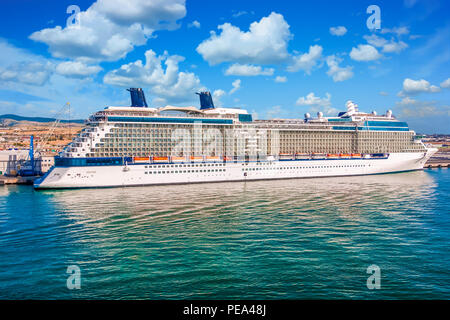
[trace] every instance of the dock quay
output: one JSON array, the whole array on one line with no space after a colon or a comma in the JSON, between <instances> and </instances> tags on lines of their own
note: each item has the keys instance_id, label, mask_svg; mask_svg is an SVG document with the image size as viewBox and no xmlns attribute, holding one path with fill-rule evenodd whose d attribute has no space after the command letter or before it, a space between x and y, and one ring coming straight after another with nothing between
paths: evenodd
<instances>
[{"instance_id":1,"label":"dock quay","mask_svg":"<svg viewBox=\"0 0 450 320\"><path fill-rule=\"evenodd\" d=\"M424 166L426 168L449 168L450 166L450 154L447 152L440 152L436 154L431 158L430 158Z\"/></svg>"},{"instance_id":2,"label":"dock quay","mask_svg":"<svg viewBox=\"0 0 450 320\"><path fill-rule=\"evenodd\" d=\"M424 167L425 168L449 168L450 166L450 161L448 162L427 162Z\"/></svg>"},{"instance_id":3,"label":"dock quay","mask_svg":"<svg viewBox=\"0 0 450 320\"><path fill-rule=\"evenodd\" d=\"M17 184L23 184L32 185L35 180L41 176L18 176L14 177L10 176L0 176L0 185Z\"/></svg>"}]
</instances>

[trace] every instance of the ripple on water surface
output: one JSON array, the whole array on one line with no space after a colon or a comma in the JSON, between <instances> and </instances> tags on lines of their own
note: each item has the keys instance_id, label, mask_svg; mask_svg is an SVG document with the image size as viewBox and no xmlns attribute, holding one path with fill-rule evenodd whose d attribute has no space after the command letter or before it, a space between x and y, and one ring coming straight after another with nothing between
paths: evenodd
<instances>
[{"instance_id":1,"label":"ripple on water surface","mask_svg":"<svg viewBox=\"0 0 450 320\"><path fill-rule=\"evenodd\" d=\"M448 196L450 177L448 170L428 171L372 176L231 183L36 192L25 186L9 186L0 189L0 297L6 298L256 298L450 298L450 280L448 251L450 226ZM66 287L66 267L73 264L79 265L82 275L82 290L69 291ZM382 290L368 291L366 268L372 264L379 265L382 273Z\"/></svg>"}]
</instances>

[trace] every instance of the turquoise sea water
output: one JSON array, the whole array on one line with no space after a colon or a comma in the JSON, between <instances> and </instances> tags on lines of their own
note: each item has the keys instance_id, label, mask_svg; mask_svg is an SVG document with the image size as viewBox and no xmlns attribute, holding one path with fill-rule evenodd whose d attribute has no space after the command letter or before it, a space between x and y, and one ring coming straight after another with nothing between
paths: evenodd
<instances>
[{"instance_id":1,"label":"turquoise sea water","mask_svg":"<svg viewBox=\"0 0 450 320\"><path fill-rule=\"evenodd\" d=\"M0 186L0 299L69 299L73 298L134 299L307 299L311 298L416 299L450 299L450 169L440 169L396 174L354 177L148 187L54 191L35 191L29 186ZM367 267L374 264L381 268L381 289L369 290L366 285ZM77 265L81 271L81 289L69 290L66 285L68 265Z\"/></svg>"}]
</instances>

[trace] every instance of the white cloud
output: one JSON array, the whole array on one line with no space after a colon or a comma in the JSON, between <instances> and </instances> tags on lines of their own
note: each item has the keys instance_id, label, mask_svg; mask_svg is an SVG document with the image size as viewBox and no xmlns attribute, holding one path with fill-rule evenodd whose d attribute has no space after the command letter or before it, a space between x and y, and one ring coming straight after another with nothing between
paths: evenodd
<instances>
[{"instance_id":1,"label":"white cloud","mask_svg":"<svg viewBox=\"0 0 450 320\"><path fill-rule=\"evenodd\" d=\"M47 83L50 77L53 72L54 66L49 62L45 62L30 61L26 62L22 62L13 64L4 69L0 69L0 81L15 83L20 83L30 85L42 86Z\"/></svg>"},{"instance_id":2,"label":"white cloud","mask_svg":"<svg viewBox=\"0 0 450 320\"><path fill-rule=\"evenodd\" d=\"M176 28L176 20L183 18L186 14L185 0L130 0L126 1L118 0L98 0L85 11L79 12L79 26L45 28L30 35L30 39L48 44L51 53L54 57L80 59L87 61L99 61L103 60L114 61L124 57L129 52L133 50L134 46L144 45L156 30Z\"/></svg>"},{"instance_id":3,"label":"white cloud","mask_svg":"<svg viewBox=\"0 0 450 320\"><path fill-rule=\"evenodd\" d=\"M267 118L269 119L273 119L280 115L281 111L281 106L279 105L277 105L270 108L270 109L266 111Z\"/></svg>"},{"instance_id":4,"label":"white cloud","mask_svg":"<svg viewBox=\"0 0 450 320\"><path fill-rule=\"evenodd\" d=\"M421 93L432 93L439 92L440 88L434 85L432 85L427 81L423 79L417 80L406 78L403 82L403 88L401 92L398 94L401 96L409 95L413 95Z\"/></svg>"},{"instance_id":5,"label":"white cloud","mask_svg":"<svg viewBox=\"0 0 450 320\"><path fill-rule=\"evenodd\" d=\"M129 103L129 96L124 89L116 89L101 83L93 84L92 79L82 79L64 76L56 73L56 65L60 62L53 59L47 59L42 56L31 53L26 50L15 47L0 39L0 70L18 71L16 80L10 73L6 78L10 80L0 80L1 87L0 100L12 102L8 105L0 105L0 113L11 113L38 116L54 116L54 111L58 111L68 100L73 107L71 113L71 118L84 118L106 105L121 105Z\"/></svg>"},{"instance_id":6,"label":"white cloud","mask_svg":"<svg viewBox=\"0 0 450 320\"><path fill-rule=\"evenodd\" d=\"M0 81L16 87L18 83L31 86L42 86L49 81L50 78L54 71L54 63L50 60L48 60L41 56L32 53L24 49L18 48L10 44L5 40L0 38Z\"/></svg>"},{"instance_id":7,"label":"white cloud","mask_svg":"<svg viewBox=\"0 0 450 320\"><path fill-rule=\"evenodd\" d=\"M33 54L23 49L17 48L11 45L7 42L0 39L0 80L35 86L42 86L48 82L52 75L57 74L70 78L86 78L91 75L98 73L102 68L98 66L89 66L79 61L67 61L61 62L54 59L47 59L42 56Z\"/></svg>"},{"instance_id":8,"label":"white cloud","mask_svg":"<svg viewBox=\"0 0 450 320\"><path fill-rule=\"evenodd\" d=\"M437 101L424 101L413 99L409 97L404 97L401 101L396 103L396 105L399 109L399 116L407 118L421 118L433 116L450 117L450 106L437 106Z\"/></svg>"},{"instance_id":9,"label":"white cloud","mask_svg":"<svg viewBox=\"0 0 450 320\"><path fill-rule=\"evenodd\" d=\"M384 27L381 31L382 34L391 33L395 34L399 37L403 35L407 35L410 32L408 27L403 26L403 27L385 28Z\"/></svg>"},{"instance_id":10,"label":"white cloud","mask_svg":"<svg viewBox=\"0 0 450 320\"><path fill-rule=\"evenodd\" d=\"M258 22L253 22L250 26L249 31L244 32L237 27L227 23L217 26L222 31L218 36L213 30L210 37L202 42L196 49L199 54L212 65L228 61L234 61L242 64L249 63L263 64L280 62L288 58L287 45L292 36L289 30L289 26L282 15L274 12L268 16L263 18Z\"/></svg>"},{"instance_id":11,"label":"white cloud","mask_svg":"<svg viewBox=\"0 0 450 320\"><path fill-rule=\"evenodd\" d=\"M177 55L168 55L167 51L162 56L157 56L153 50L148 50L145 53L146 60L144 65L141 60L122 65L119 69L108 72L104 78L104 83L114 85L126 87L134 87L138 85L146 86L150 86L150 92L158 97L160 104L167 103L173 103L189 101L193 93L200 88L200 80L194 73L184 72L180 72L178 65L185 58ZM166 68L163 68L163 62Z\"/></svg>"},{"instance_id":12,"label":"white cloud","mask_svg":"<svg viewBox=\"0 0 450 320\"><path fill-rule=\"evenodd\" d=\"M380 37L374 34L373 34L369 36L368 35L364 36L364 38L369 44L379 48L382 48L382 51L387 53L391 53L393 52L398 53L407 48L408 46L406 43L400 40L396 42L393 38L390 40L388 40L382 37Z\"/></svg>"},{"instance_id":13,"label":"white cloud","mask_svg":"<svg viewBox=\"0 0 450 320\"><path fill-rule=\"evenodd\" d=\"M241 81L242 80L238 79L232 82L232 84L233 88L231 89L229 93L230 95L237 91L239 88L240 90Z\"/></svg>"},{"instance_id":14,"label":"white cloud","mask_svg":"<svg viewBox=\"0 0 450 320\"><path fill-rule=\"evenodd\" d=\"M283 76L275 76L277 77L273 80L278 83L283 83L287 82L287 77Z\"/></svg>"},{"instance_id":15,"label":"white cloud","mask_svg":"<svg viewBox=\"0 0 450 320\"><path fill-rule=\"evenodd\" d=\"M92 75L96 74L102 70L102 68L98 66L89 66L79 61L67 61L59 63L56 67L56 73L64 76L78 78L83 78Z\"/></svg>"},{"instance_id":16,"label":"white cloud","mask_svg":"<svg viewBox=\"0 0 450 320\"><path fill-rule=\"evenodd\" d=\"M264 69L260 66L245 64L244 65L235 63L235 64L231 65L225 72L226 75L247 76L270 75L268 76L273 75L275 69L271 68L264 68Z\"/></svg>"},{"instance_id":17,"label":"white cloud","mask_svg":"<svg viewBox=\"0 0 450 320\"><path fill-rule=\"evenodd\" d=\"M218 107L222 107L223 103L222 104L221 97L222 97L226 95L226 92L224 90L220 89L213 91L213 101L215 106Z\"/></svg>"},{"instance_id":18,"label":"white cloud","mask_svg":"<svg viewBox=\"0 0 450 320\"><path fill-rule=\"evenodd\" d=\"M323 49L320 45L314 45L309 47L309 53L299 54L292 57L292 64L287 67L287 71L291 72L295 72L301 70L305 71L305 73L309 75L314 67L317 65L318 60L322 57L322 53Z\"/></svg>"},{"instance_id":19,"label":"white cloud","mask_svg":"<svg viewBox=\"0 0 450 320\"><path fill-rule=\"evenodd\" d=\"M246 11L239 11L233 14L232 15L233 18L236 18L240 16L248 14L248 12Z\"/></svg>"},{"instance_id":20,"label":"white cloud","mask_svg":"<svg viewBox=\"0 0 450 320\"><path fill-rule=\"evenodd\" d=\"M301 106L308 106L323 107L327 107L331 106L331 95L328 93L326 93L326 97L322 98L318 97L312 92L305 97L299 97L297 101L296 100L296 105Z\"/></svg>"},{"instance_id":21,"label":"white cloud","mask_svg":"<svg viewBox=\"0 0 450 320\"><path fill-rule=\"evenodd\" d=\"M445 81L441 82L440 86L443 88L450 88L450 78L446 79Z\"/></svg>"},{"instance_id":22,"label":"white cloud","mask_svg":"<svg viewBox=\"0 0 450 320\"><path fill-rule=\"evenodd\" d=\"M370 35L366 35L362 37L370 44L376 47L382 47L389 42L385 39L385 38L377 36L376 34L372 34Z\"/></svg>"},{"instance_id":23,"label":"white cloud","mask_svg":"<svg viewBox=\"0 0 450 320\"><path fill-rule=\"evenodd\" d=\"M222 89L218 89L213 92L212 97L213 95L213 100L216 107L222 107L223 105L222 98L228 95L231 95L239 89L240 89L241 81L242 80L238 79L232 82L232 88L228 93ZM238 102L240 100L236 98L235 100L234 98L234 102Z\"/></svg>"},{"instance_id":24,"label":"white cloud","mask_svg":"<svg viewBox=\"0 0 450 320\"><path fill-rule=\"evenodd\" d=\"M224 90L220 89L217 90L216 89L213 93L213 97L215 98L219 98L227 94L226 93Z\"/></svg>"},{"instance_id":25,"label":"white cloud","mask_svg":"<svg viewBox=\"0 0 450 320\"><path fill-rule=\"evenodd\" d=\"M147 28L158 29L171 29L177 27L176 22L179 19L183 18L186 14L185 0L125 0L97 0L90 8L103 15L113 22L118 24L127 26L136 23L138 23ZM81 19L82 24L85 22Z\"/></svg>"},{"instance_id":26,"label":"white cloud","mask_svg":"<svg viewBox=\"0 0 450 320\"><path fill-rule=\"evenodd\" d=\"M334 82L339 82L344 81L353 77L353 73L352 68L351 66L344 67L340 67L339 64L342 60L340 59L334 55L332 55L327 57L326 62L329 68L327 72L328 75L332 77Z\"/></svg>"},{"instance_id":27,"label":"white cloud","mask_svg":"<svg viewBox=\"0 0 450 320\"><path fill-rule=\"evenodd\" d=\"M188 24L189 29L190 28L194 27L195 28L200 28L201 26L200 22L199 22L196 20L192 21L194 22Z\"/></svg>"},{"instance_id":28,"label":"white cloud","mask_svg":"<svg viewBox=\"0 0 450 320\"><path fill-rule=\"evenodd\" d=\"M371 61L376 60L382 57L383 56L379 53L377 49L371 45L367 45L360 44L357 48L353 47L350 53L350 57L354 60L359 61Z\"/></svg>"},{"instance_id":29,"label":"white cloud","mask_svg":"<svg viewBox=\"0 0 450 320\"><path fill-rule=\"evenodd\" d=\"M391 53L393 52L398 53L407 48L409 46L404 42L402 41L396 42L392 40L391 41L384 45L382 51L387 53Z\"/></svg>"},{"instance_id":30,"label":"white cloud","mask_svg":"<svg viewBox=\"0 0 450 320\"><path fill-rule=\"evenodd\" d=\"M346 34L347 32L347 31L346 27L342 26L337 26L339 27L330 27L329 31L330 33L331 34L337 36L342 36Z\"/></svg>"},{"instance_id":31,"label":"white cloud","mask_svg":"<svg viewBox=\"0 0 450 320\"><path fill-rule=\"evenodd\" d=\"M29 60L45 62L43 61L46 60L39 56L33 54L24 49L19 48L14 46L10 44L4 39L0 38L0 67L5 67L20 61L31 61Z\"/></svg>"}]
</instances>

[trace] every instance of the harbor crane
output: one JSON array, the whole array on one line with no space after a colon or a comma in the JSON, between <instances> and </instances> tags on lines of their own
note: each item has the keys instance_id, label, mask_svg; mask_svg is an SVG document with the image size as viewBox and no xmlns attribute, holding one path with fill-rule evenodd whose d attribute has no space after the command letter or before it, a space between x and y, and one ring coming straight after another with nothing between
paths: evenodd
<instances>
[{"instance_id":1,"label":"harbor crane","mask_svg":"<svg viewBox=\"0 0 450 320\"><path fill-rule=\"evenodd\" d=\"M30 140L29 154L27 159L31 164L25 169L19 169L19 176L31 176L41 173L36 171L35 158L41 158L42 154L40 153L43 152L45 147L50 139L54 134L55 129L58 127L67 108L68 109L69 117L70 122L70 104L68 101L58 112L55 116L55 120L43 138L39 140L39 144L34 147L34 137L35 136L31 135Z\"/></svg>"}]
</instances>

